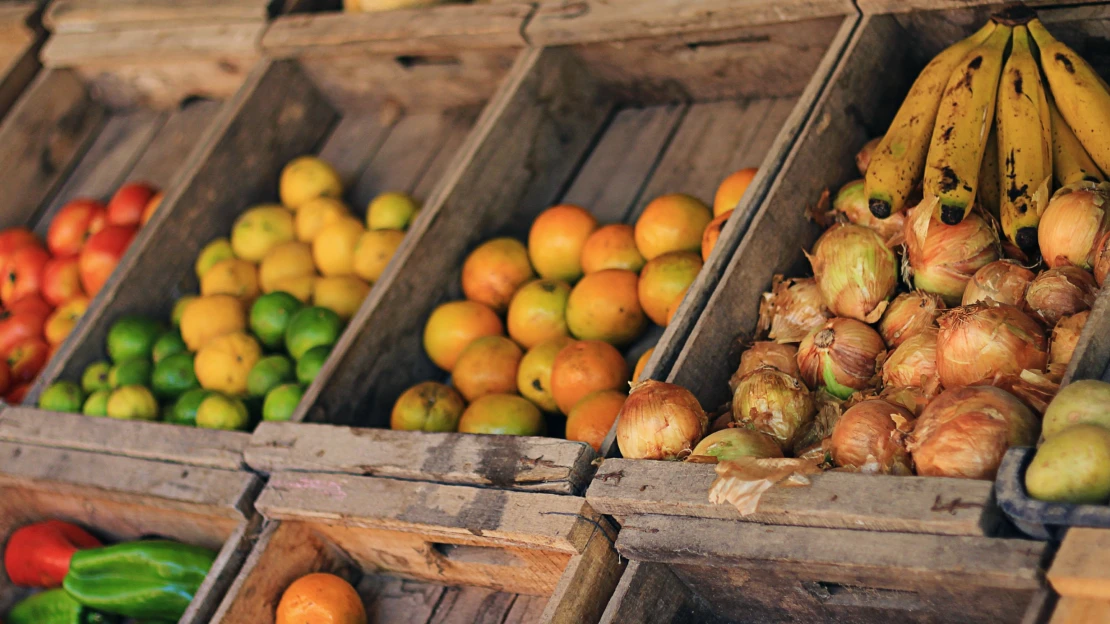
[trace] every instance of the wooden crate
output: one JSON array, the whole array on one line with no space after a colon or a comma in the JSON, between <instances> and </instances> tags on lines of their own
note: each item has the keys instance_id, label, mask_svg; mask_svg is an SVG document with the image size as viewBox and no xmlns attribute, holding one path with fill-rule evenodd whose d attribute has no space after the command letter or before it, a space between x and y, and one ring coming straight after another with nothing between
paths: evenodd
<instances>
[{"instance_id":1,"label":"wooden crate","mask_svg":"<svg viewBox=\"0 0 1110 624\"><path fill-rule=\"evenodd\" d=\"M251 505L263 482L251 473L201 468L184 468L160 462L0 442L0 544L18 527L37 521L56 519L79 524L107 543L157 536L217 550L219 555L180 624L207 624L248 554L262 524ZM12 585L6 574L0 568L0 615L30 592Z\"/></svg>"},{"instance_id":2,"label":"wooden crate","mask_svg":"<svg viewBox=\"0 0 1110 624\"><path fill-rule=\"evenodd\" d=\"M256 506L268 520L261 536L213 619L213 624L271 624L282 593L295 579L312 572L330 572L347 578L360 592L372 622L468 624L472 622L508 623L547 622L596 624L624 568L612 546L615 530L580 497L411 482L363 476L302 472L273 473Z\"/></svg>"},{"instance_id":3,"label":"wooden crate","mask_svg":"<svg viewBox=\"0 0 1110 624\"><path fill-rule=\"evenodd\" d=\"M1077 624L1089 622L1110 622L1110 576L1104 563L1110 556L1110 530L1075 527L1068 530L1047 574L1047 579L1059 597L1050 619L1044 620L1051 624Z\"/></svg>"},{"instance_id":4,"label":"wooden crate","mask_svg":"<svg viewBox=\"0 0 1110 624\"><path fill-rule=\"evenodd\" d=\"M5 115L39 70L41 66L38 59L38 54L47 34L40 24L41 14L39 3L28 0L0 2L0 119Z\"/></svg>"}]
</instances>

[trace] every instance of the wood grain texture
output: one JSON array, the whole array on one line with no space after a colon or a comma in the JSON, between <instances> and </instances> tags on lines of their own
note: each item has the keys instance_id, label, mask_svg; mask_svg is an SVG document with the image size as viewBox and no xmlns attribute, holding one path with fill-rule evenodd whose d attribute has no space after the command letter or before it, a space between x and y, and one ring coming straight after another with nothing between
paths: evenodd
<instances>
[{"instance_id":1,"label":"wood grain texture","mask_svg":"<svg viewBox=\"0 0 1110 624\"><path fill-rule=\"evenodd\" d=\"M917 11L934 11L961 9L979 6L994 8L998 8L999 4L992 0L857 0L856 3L860 11L866 14L895 13L905 13ZM1032 7L1049 7L1058 6L1060 2L1053 0L1024 0L1023 4ZM1082 5L1087 4L1096 4L1098 0L1079 0L1068 4Z\"/></svg>"},{"instance_id":2,"label":"wood grain texture","mask_svg":"<svg viewBox=\"0 0 1110 624\"><path fill-rule=\"evenodd\" d=\"M648 562L630 561L601 619L601 624L722 624L730 620L715 615L706 602L673 574L666 565Z\"/></svg>"},{"instance_id":3,"label":"wood grain texture","mask_svg":"<svg viewBox=\"0 0 1110 624\"><path fill-rule=\"evenodd\" d=\"M196 101L169 113L161 126L126 177L126 181L145 181L160 189L167 189L173 186L179 172L181 163L196 147L208 128L216 118L222 103L214 101Z\"/></svg>"},{"instance_id":4,"label":"wood grain texture","mask_svg":"<svg viewBox=\"0 0 1110 624\"><path fill-rule=\"evenodd\" d=\"M258 22L268 19L267 0L221 0L217 2L210 0L57 0L50 3L43 16L43 22L51 31L57 34L115 31L156 26L175 26L188 23Z\"/></svg>"},{"instance_id":5,"label":"wood grain texture","mask_svg":"<svg viewBox=\"0 0 1110 624\"><path fill-rule=\"evenodd\" d=\"M1110 600L1097 600L1067 597L1061 597L1047 624L1105 624L1110 623Z\"/></svg>"},{"instance_id":6,"label":"wood grain texture","mask_svg":"<svg viewBox=\"0 0 1110 624\"><path fill-rule=\"evenodd\" d=\"M167 61L160 60L88 63L73 66L76 70L97 94L99 100L115 109L130 109L141 108L162 110L176 108L186 100L199 98L220 100L232 97L243 83L251 69L257 65L259 57L252 54L236 56L228 55L213 57L198 56Z\"/></svg>"},{"instance_id":7,"label":"wood grain texture","mask_svg":"<svg viewBox=\"0 0 1110 624\"><path fill-rule=\"evenodd\" d=\"M612 541L615 533L609 526L607 530L597 527L582 552L573 556L567 565L542 614L542 621L546 624L576 624L584 622L598 622L625 569L625 563L617 553Z\"/></svg>"},{"instance_id":8,"label":"wood grain texture","mask_svg":"<svg viewBox=\"0 0 1110 624\"><path fill-rule=\"evenodd\" d=\"M1106 601L1110 601L1110 571L1105 564L1110 553L1110 530L1075 527L1068 530L1048 572L1047 577L1055 591L1061 596Z\"/></svg>"},{"instance_id":9,"label":"wood grain texture","mask_svg":"<svg viewBox=\"0 0 1110 624\"><path fill-rule=\"evenodd\" d=\"M190 25L175 24L146 28L122 30L108 34L96 32L74 32L52 36L42 50L42 63L48 67L67 67L116 62L149 62L154 60L187 59L203 56L258 56L259 43L267 25L262 21L235 23L223 23L204 20L204 24Z\"/></svg>"},{"instance_id":10,"label":"wood grain texture","mask_svg":"<svg viewBox=\"0 0 1110 624\"><path fill-rule=\"evenodd\" d=\"M0 119L7 113L41 68L38 58L39 52L46 38L46 33L39 23L37 2L8 2L0 10Z\"/></svg>"}]
</instances>

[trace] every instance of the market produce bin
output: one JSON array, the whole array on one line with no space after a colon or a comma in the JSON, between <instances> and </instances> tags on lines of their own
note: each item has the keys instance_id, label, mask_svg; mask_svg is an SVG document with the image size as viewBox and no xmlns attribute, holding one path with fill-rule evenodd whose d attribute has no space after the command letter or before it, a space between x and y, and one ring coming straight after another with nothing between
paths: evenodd
<instances>
[{"instance_id":1,"label":"market produce bin","mask_svg":"<svg viewBox=\"0 0 1110 624\"><path fill-rule=\"evenodd\" d=\"M61 520L79 525L107 544L153 537L173 540L218 551L218 556L180 623L207 624L248 554L262 524L251 505L263 482L251 473L203 468L186 468L147 460L0 442L0 543L6 543L12 532L25 524L49 520ZM0 617L4 617L12 606L31 592L27 589L14 586L6 573L0 570Z\"/></svg>"},{"instance_id":2,"label":"market produce bin","mask_svg":"<svg viewBox=\"0 0 1110 624\"><path fill-rule=\"evenodd\" d=\"M15 101L34 77L41 67L38 58L38 53L46 37L46 33L41 24L41 14L39 3L31 1L17 1L0 4L0 119L7 113Z\"/></svg>"}]
</instances>

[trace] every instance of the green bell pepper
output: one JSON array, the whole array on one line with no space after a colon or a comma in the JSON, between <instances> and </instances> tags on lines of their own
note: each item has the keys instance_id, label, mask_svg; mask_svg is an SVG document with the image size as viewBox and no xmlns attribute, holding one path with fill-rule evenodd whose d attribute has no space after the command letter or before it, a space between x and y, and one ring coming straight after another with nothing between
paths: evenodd
<instances>
[{"instance_id":1,"label":"green bell pepper","mask_svg":"<svg viewBox=\"0 0 1110 624\"><path fill-rule=\"evenodd\" d=\"M177 621L185 612L216 558L216 553L207 549L166 540L148 540L84 550L75 553L63 584L64 589L81 604L106 612L143 620L162 620Z\"/></svg>"},{"instance_id":2,"label":"green bell pepper","mask_svg":"<svg viewBox=\"0 0 1110 624\"><path fill-rule=\"evenodd\" d=\"M7 615L6 624L109 624L119 621L114 617L105 615L84 607L62 589L56 588L35 594L17 604Z\"/></svg>"}]
</instances>

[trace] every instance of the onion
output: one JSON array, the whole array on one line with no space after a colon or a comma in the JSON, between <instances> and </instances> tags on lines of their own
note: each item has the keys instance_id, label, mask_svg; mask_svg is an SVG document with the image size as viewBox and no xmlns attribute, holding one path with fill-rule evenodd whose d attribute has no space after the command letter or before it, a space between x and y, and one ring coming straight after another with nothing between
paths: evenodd
<instances>
[{"instance_id":1,"label":"onion","mask_svg":"<svg viewBox=\"0 0 1110 624\"><path fill-rule=\"evenodd\" d=\"M879 136L872 139L866 143L856 155L856 163L861 175L865 175L870 163L873 153L877 148L883 137Z\"/></svg>"},{"instance_id":2,"label":"onion","mask_svg":"<svg viewBox=\"0 0 1110 624\"><path fill-rule=\"evenodd\" d=\"M1089 310L1078 313L1061 319L1052 330L1049 345L1049 367L1057 366L1065 369L1070 362L1083 328L1090 314Z\"/></svg>"},{"instance_id":3,"label":"onion","mask_svg":"<svg viewBox=\"0 0 1110 624\"><path fill-rule=\"evenodd\" d=\"M851 223L872 229L878 233L884 241L889 241L903 232L905 216L903 212L896 213L885 219L879 219L871 213L864 190L865 184L864 180L860 179L846 184L839 190L833 203L833 209L837 212L843 214Z\"/></svg>"},{"instance_id":4,"label":"onion","mask_svg":"<svg viewBox=\"0 0 1110 624\"><path fill-rule=\"evenodd\" d=\"M771 367L763 367L752 372L742 379L734 392L732 404L734 420L741 426L767 434L776 441L783 450L791 449L799 430L814 418L815 407L810 393L804 384L796 378Z\"/></svg>"},{"instance_id":5,"label":"onion","mask_svg":"<svg viewBox=\"0 0 1110 624\"><path fill-rule=\"evenodd\" d=\"M882 400L868 400L857 404L845 411L833 432L830 444L833 459L837 466L856 468L865 473L907 475L912 474L911 460L905 445L905 437L912 427L913 414L905 409Z\"/></svg>"},{"instance_id":6,"label":"onion","mask_svg":"<svg viewBox=\"0 0 1110 624\"><path fill-rule=\"evenodd\" d=\"M1049 267L1054 268L1070 264L1085 269L1092 268L1092 251L1101 235L1110 229L1110 225L1104 204L1110 199L1110 184L1082 181L1057 190L1043 212L1038 227L1038 240L1042 258Z\"/></svg>"},{"instance_id":7,"label":"onion","mask_svg":"<svg viewBox=\"0 0 1110 624\"><path fill-rule=\"evenodd\" d=\"M937 342L937 368L941 384L947 389L989 382L998 374L1020 374L1023 369L1044 370L1047 360L1047 341L1039 324L1015 306L990 302L984 302L954 309L939 318L940 329Z\"/></svg>"},{"instance_id":8,"label":"onion","mask_svg":"<svg viewBox=\"0 0 1110 624\"><path fill-rule=\"evenodd\" d=\"M780 343L798 343L815 327L823 325L826 320L832 316L825 305L821 292L813 278L797 279L783 279L781 275L776 275L773 280L771 292L764 293L760 304L759 333L769 330L768 337Z\"/></svg>"},{"instance_id":9,"label":"onion","mask_svg":"<svg viewBox=\"0 0 1110 624\"><path fill-rule=\"evenodd\" d=\"M879 333L889 348L895 348L907 339L929 327L936 327L936 320L946 307L942 299L937 295L918 290L898 295L891 303L879 324Z\"/></svg>"},{"instance_id":10,"label":"onion","mask_svg":"<svg viewBox=\"0 0 1110 624\"><path fill-rule=\"evenodd\" d=\"M617 437L618 447L625 458L673 460L684 458L708 431L708 418L695 396L681 386L652 380L648 380L634 385L618 415Z\"/></svg>"},{"instance_id":11,"label":"onion","mask_svg":"<svg viewBox=\"0 0 1110 624\"><path fill-rule=\"evenodd\" d=\"M878 398L906 409L916 416L920 415L935 396L935 392L931 393L920 387L904 387L888 386L884 387Z\"/></svg>"},{"instance_id":12,"label":"onion","mask_svg":"<svg viewBox=\"0 0 1110 624\"><path fill-rule=\"evenodd\" d=\"M976 271L967 285L962 298L962 305L968 305L990 299L997 302L1023 307L1026 290L1035 277L1033 272L1012 260L1000 260L987 264Z\"/></svg>"},{"instance_id":13,"label":"onion","mask_svg":"<svg viewBox=\"0 0 1110 624\"><path fill-rule=\"evenodd\" d=\"M1026 294L1026 303L1032 314L1044 322L1048 327L1052 327L1062 318L1090 309L1095 300L1098 287L1094 279L1086 270L1073 266L1067 265L1045 271L1036 277L1030 285Z\"/></svg>"},{"instance_id":14,"label":"onion","mask_svg":"<svg viewBox=\"0 0 1110 624\"><path fill-rule=\"evenodd\" d=\"M1097 283L1101 287L1105 284L1108 273L1110 273L1110 231L1108 231L1097 240L1091 254L1094 276Z\"/></svg>"},{"instance_id":15,"label":"onion","mask_svg":"<svg viewBox=\"0 0 1110 624\"><path fill-rule=\"evenodd\" d=\"M838 224L827 230L817 241L809 258L826 305L834 314L870 323L879 320L897 284L898 268L894 252L888 248L877 232L861 226L849 224Z\"/></svg>"},{"instance_id":16,"label":"onion","mask_svg":"<svg viewBox=\"0 0 1110 624\"><path fill-rule=\"evenodd\" d=\"M914 217L912 210L906 219L905 234L909 266L915 288L940 295L949 306L959 305L968 282L977 270L999 258L999 243L996 231L981 217L975 213L968 214L959 224L949 226L932 217L923 240L918 237L913 230ZM930 207L923 204L919 208L923 210Z\"/></svg>"},{"instance_id":17,"label":"onion","mask_svg":"<svg viewBox=\"0 0 1110 624\"><path fill-rule=\"evenodd\" d=\"M784 457L778 443L766 435L757 431L733 427L713 433L703 439L694 449L690 457L708 456L716 457L718 461L728 461L743 457L758 457L762 458L777 457Z\"/></svg>"},{"instance_id":18,"label":"onion","mask_svg":"<svg viewBox=\"0 0 1110 624\"><path fill-rule=\"evenodd\" d=\"M1039 424L1033 413L1019 400L1005 391L991 386L970 386L947 390L934 399L917 421L908 445L919 475L956 477L993 480L1006 449L1011 446L1032 445L1037 439Z\"/></svg>"},{"instance_id":19,"label":"onion","mask_svg":"<svg viewBox=\"0 0 1110 624\"><path fill-rule=\"evenodd\" d=\"M1080 424L1090 424L1110 429L1110 411L1107 407L1110 403L1110 384L1097 380L1079 380L1060 389L1044 413L1043 426L1043 437L1047 439L1072 426Z\"/></svg>"},{"instance_id":20,"label":"onion","mask_svg":"<svg viewBox=\"0 0 1110 624\"><path fill-rule=\"evenodd\" d=\"M938 328L929 328L911 337L891 352L882 367L882 378L884 386L934 388L940 384L937 375L937 344Z\"/></svg>"},{"instance_id":21,"label":"onion","mask_svg":"<svg viewBox=\"0 0 1110 624\"><path fill-rule=\"evenodd\" d=\"M815 388L823 386L832 395L845 400L856 391L875 386L877 359L886 352L883 340L876 331L869 326L854 319L834 318L827 322L824 326L813 331L800 344L798 352L798 364L803 380L810 386Z\"/></svg>"},{"instance_id":22,"label":"onion","mask_svg":"<svg viewBox=\"0 0 1110 624\"><path fill-rule=\"evenodd\" d=\"M769 366L792 376L799 376L799 371L797 365L797 348L792 345L761 341L755 343L741 355L739 367L730 380L730 387L734 390L742 378L754 370L763 366Z\"/></svg>"}]
</instances>

